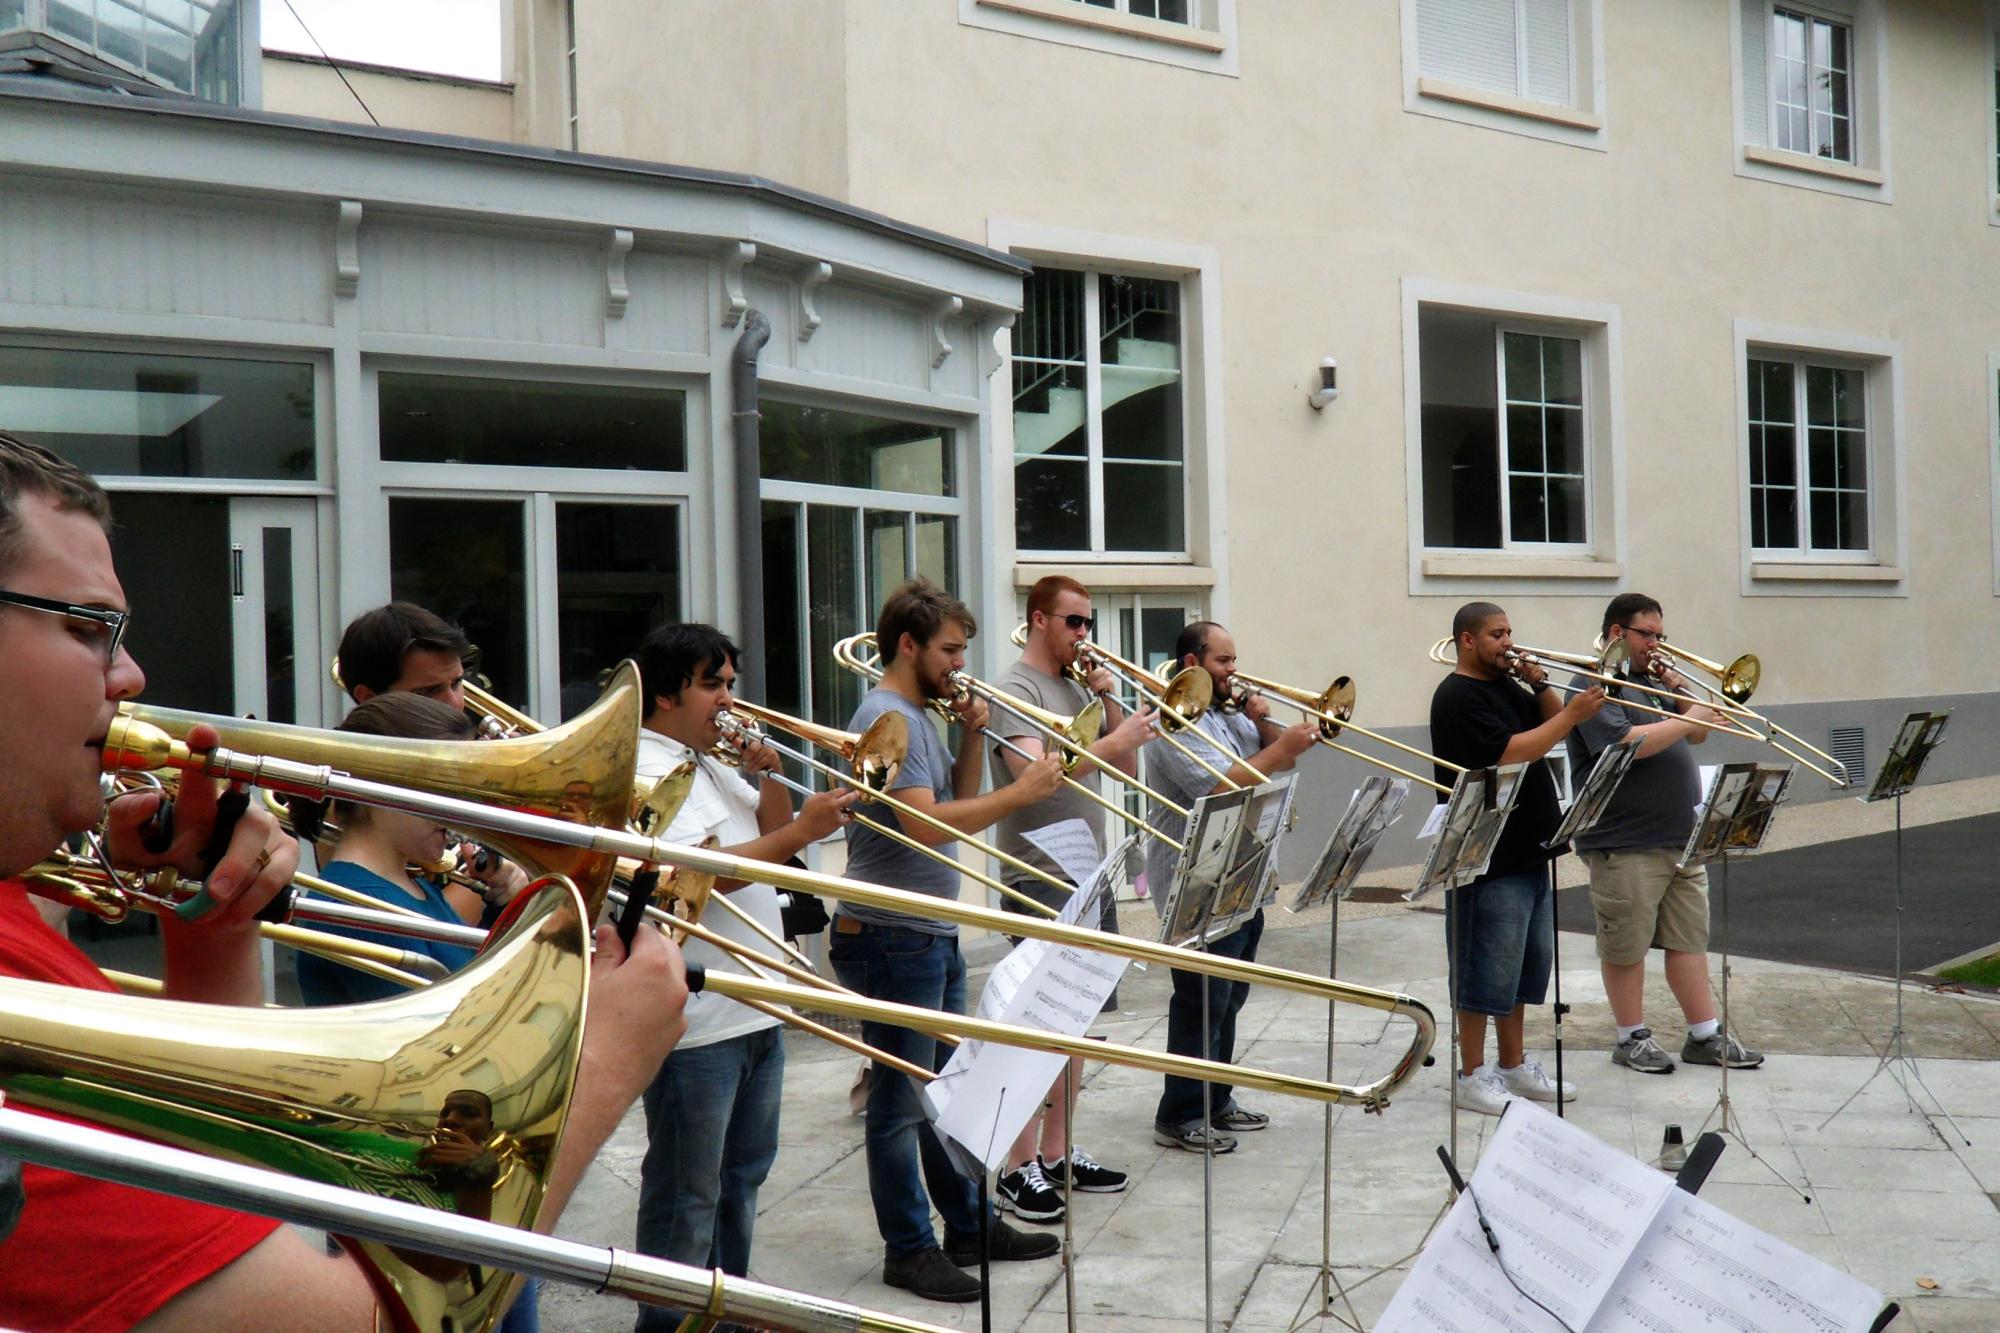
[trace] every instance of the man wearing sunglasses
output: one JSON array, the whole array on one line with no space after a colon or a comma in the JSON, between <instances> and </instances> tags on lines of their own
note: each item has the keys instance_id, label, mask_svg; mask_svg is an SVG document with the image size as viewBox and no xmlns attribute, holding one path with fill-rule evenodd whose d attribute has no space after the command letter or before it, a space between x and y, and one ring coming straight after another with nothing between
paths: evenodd
<instances>
[{"instance_id":1,"label":"man wearing sunglasses","mask_svg":"<svg viewBox=\"0 0 2000 1333\"><path fill-rule=\"evenodd\" d=\"M1138 750L1156 734L1150 707L1126 713L1117 702L1117 680L1100 664L1088 670L1081 685L1075 678L1080 648L1093 634L1095 623L1089 591L1082 583L1065 575L1048 575L1031 587L1026 601L1027 635L1021 658L994 682L999 690L1066 718L1087 707L1093 697L1104 698L1105 724L1091 752L1129 775L1136 776ZM1064 1216L1063 1187L1091 1193L1118 1193L1127 1187L1127 1173L1104 1167L1068 1141L1075 1089L1080 1086L1083 1061L1074 1059L1066 1076L1059 1075L1039 1115L1031 1119L1013 1146L998 1187L1000 1205L1029 1222L1054 1223ZM1075 866L1064 866L1026 836L1030 831L1078 820L1092 832L1097 857L1102 857L1101 810L1073 786L1063 785L1052 795L1003 817L995 827L1000 850L1074 887ZM1008 739L1029 756L1043 754L1047 740L1015 714L996 707L987 730ZM1003 883L1058 910L1071 895L1012 867L1002 869ZM1014 782L1030 760L997 745L990 756L995 788ZM1094 791L1102 791L1103 779L1088 763L1078 765L1073 779ZM1107 893L1097 926L1116 933L1115 900ZM1026 911L1011 899L1002 899L1004 910ZM1115 990L1105 1008L1117 1009Z\"/></svg>"},{"instance_id":2,"label":"man wearing sunglasses","mask_svg":"<svg viewBox=\"0 0 2000 1333\"><path fill-rule=\"evenodd\" d=\"M1600 753L1629 734L1641 737L1636 757L1597 824L1575 842L1588 871L1601 969L1617 1032L1612 1061L1640 1073L1670 1074L1676 1065L1645 1022L1643 1002L1645 956L1652 947L1663 950L1665 976L1686 1020L1687 1036L1679 1057L1686 1063L1745 1069L1762 1065L1764 1057L1721 1030L1709 980L1706 954L1709 924L1706 870L1676 865L1693 825L1702 787L1691 745L1702 743L1720 716L1694 701L1669 655L1659 649L1665 635L1661 604L1636 591L1612 598L1602 619L1605 639L1624 641L1631 653L1623 672L1635 681L1674 691L1675 699L1627 686L1610 687L1602 708L1570 733L1571 772L1585 775ZM1682 716L1668 719L1622 706L1628 702L1675 708Z\"/></svg>"},{"instance_id":3,"label":"man wearing sunglasses","mask_svg":"<svg viewBox=\"0 0 2000 1333\"><path fill-rule=\"evenodd\" d=\"M219 858L208 864L221 783L183 780L173 803L172 841L162 854L146 850L141 831L165 799L154 790L123 795L106 807L100 786L104 744L119 703L140 693L146 678L122 644L127 610L109 547L109 500L93 479L47 450L0 432L0 756L0 976L105 992L114 986L52 923L63 919L15 879L72 835L102 826L113 863L137 870L169 865L203 880L213 906L195 920L161 917L165 996L204 1004L262 1006L263 976L255 913L291 883L298 847L254 802L237 820ZM377 1327L377 1299L366 1272L348 1256L324 1254L275 1221L35 1166L21 1171L25 1201L12 1234L0 1239L0 1327L90 1330L236 1328L367 1331ZM608 926L599 934L590 987L590 1023L564 1138L544 1199L543 1218L552 1226L590 1159L649 1081L680 1032L687 989L677 949L656 931L639 932L628 955ZM197 751L217 745L214 728L196 726L186 740Z\"/></svg>"}]
</instances>

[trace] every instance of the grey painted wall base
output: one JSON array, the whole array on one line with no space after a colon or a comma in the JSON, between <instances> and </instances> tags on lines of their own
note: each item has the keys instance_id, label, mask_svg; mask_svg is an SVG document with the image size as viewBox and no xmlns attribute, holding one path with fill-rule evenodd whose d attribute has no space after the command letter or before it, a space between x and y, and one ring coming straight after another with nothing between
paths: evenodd
<instances>
[{"instance_id":1,"label":"grey painted wall base","mask_svg":"<svg viewBox=\"0 0 2000 1333\"><path fill-rule=\"evenodd\" d=\"M2000 773L2000 691L1927 698L1887 698L1759 707L1760 711L1822 748L1831 749L1829 734L1833 729L1858 727L1864 730L1864 761L1852 788L1843 792L1809 771L1801 768L1791 788L1789 801L1808 802L1860 796L1871 782L1902 718L1915 709L1949 709L1953 716L1947 738L1924 771L1925 784ZM1296 807L1299 818L1280 854L1280 878L1289 884L1303 877L1359 782L1379 770L1321 746L1303 760ZM1369 863L1371 869L1420 863L1428 846L1415 840L1435 793L1416 786L1398 822L1385 835ZM1700 746L1699 759L1705 764L1751 759L1766 762L1783 759L1769 747L1717 736ZM1429 745L1428 727L1381 728L1382 732L1400 741L1427 749ZM1405 755L1379 747L1390 761L1402 763Z\"/></svg>"}]
</instances>

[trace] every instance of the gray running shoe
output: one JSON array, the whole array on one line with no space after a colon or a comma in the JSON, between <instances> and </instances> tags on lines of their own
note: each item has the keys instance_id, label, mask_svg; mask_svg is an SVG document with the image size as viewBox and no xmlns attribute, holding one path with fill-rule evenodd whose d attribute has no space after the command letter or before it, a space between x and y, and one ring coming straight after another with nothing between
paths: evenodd
<instances>
[{"instance_id":1,"label":"gray running shoe","mask_svg":"<svg viewBox=\"0 0 2000 1333\"><path fill-rule=\"evenodd\" d=\"M1669 1074L1674 1071L1675 1062L1655 1040L1649 1028L1641 1027L1633 1032L1630 1038L1615 1045L1612 1054L1613 1062L1638 1072L1654 1074Z\"/></svg>"},{"instance_id":2,"label":"gray running shoe","mask_svg":"<svg viewBox=\"0 0 2000 1333\"><path fill-rule=\"evenodd\" d=\"M1690 1035L1684 1043L1681 1058L1684 1062L1719 1067L1725 1065L1733 1069L1748 1069L1760 1067L1765 1058L1763 1053L1747 1049L1733 1037L1719 1029L1706 1040L1698 1040Z\"/></svg>"}]
</instances>

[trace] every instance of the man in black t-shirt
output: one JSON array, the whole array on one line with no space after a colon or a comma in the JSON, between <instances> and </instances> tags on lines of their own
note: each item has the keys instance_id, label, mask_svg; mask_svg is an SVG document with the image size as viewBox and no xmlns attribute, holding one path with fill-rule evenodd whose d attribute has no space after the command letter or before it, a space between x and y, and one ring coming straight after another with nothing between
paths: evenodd
<instances>
[{"instance_id":1,"label":"man in black t-shirt","mask_svg":"<svg viewBox=\"0 0 2000 1333\"><path fill-rule=\"evenodd\" d=\"M1497 1116L1516 1095L1547 1102L1574 1099L1574 1086L1554 1080L1538 1062L1525 1058L1524 1006L1545 1002L1553 945L1553 898L1546 867L1552 853L1542 845L1556 830L1560 817L1554 780L1543 757L1603 705L1603 691L1593 688L1564 702L1539 668L1512 655L1512 627L1502 607L1475 601L1459 609L1452 622L1457 665L1433 693L1430 748L1441 758L1470 769L1529 762L1516 803L1482 877L1447 894L1447 943L1451 956L1452 1002L1458 1016L1460 1068L1454 1083L1454 1101L1461 1108ZM1498 1071L1484 1064L1487 1020L1493 1019L1499 1050ZM1449 782L1453 775L1440 767L1438 781Z\"/></svg>"}]
</instances>

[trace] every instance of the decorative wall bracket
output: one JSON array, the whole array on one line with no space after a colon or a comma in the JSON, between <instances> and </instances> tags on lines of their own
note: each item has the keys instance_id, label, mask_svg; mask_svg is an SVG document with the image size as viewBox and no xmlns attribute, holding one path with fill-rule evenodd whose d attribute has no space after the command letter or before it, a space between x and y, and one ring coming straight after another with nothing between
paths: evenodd
<instances>
[{"instance_id":1,"label":"decorative wall bracket","mask_svg":"<svg viewBox=\"0 0 2000 1333\"><path fill-rule=\"evenodd\" d=\"M357 294L360 275L358 236L363 210L361 203L353 200L343 200L339 203L336 221L334 291L337 297L351 298Z\"/></svg>"},{"instance_id":2,"label":"decorative wall bracket","mask_svg":"<svg viewBox=\"0 0 2000 1333\"><path fill-rule=\"evenodd\" d=\"M749 307L744 288L743 270L756 259L757 247L753 242L735 241L724 244L721 257L721 273L726 307L722 319L724 326L736 326Z\"/></svg>"},{"instance_id":3,"label":"decorative wall bracket","mask_svg":"<svg viewBox=\"0 0 2000 1333\"><path fill-rule=\"evenodd\" d=\"M631 295L626 272L626 260L634 245L634 232L625 228L611 228L606 243L605 299L606 318L623 318Z\"/></svg>"},{"instance_id":4,"label":"decorative wall bracket","mask_svg":"<svg viewBox=\"0 0 2000 1333\"><path fill-rule=\"evenodd\" d=\"M809 262L800 272L798 296L799 316L797 340L802 343L809 340L823 321L816 304L817 290L831 280L833 273L832 264L822 261Z\"/></svg>"},{"instance_id":5,"label":"decorative wall bracket","mask_svg":"<svg viewBox=\"0 0 2000 1333\"><path fill-rule=\"evenodd\" d=\"M945 320L961 315L964 307L963 298L956 296L946 296L933 307L931 318L931 334L933 354L931 366L934 370L940 367L953 351L953 345L947 338L945 332Z\"/></svg>"},{"instance_id":6,"label":"decorative wall bracket","mask_svg":"<svg viewBox=\"0 0 2000 1333\"><path fill-rule=\"evenodd\" d=\"M990 363L982 366L982 374L989 377L999 370L1005 359L1000 344L1001 338L1014 328L1017 321L1017 311L1004 311L997 315L990 337L983 343L983 350L990 355Z\"/></svg>"}]
</instances>

